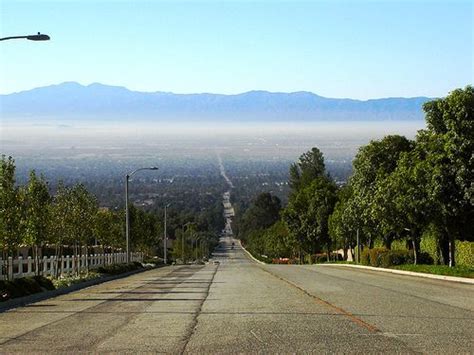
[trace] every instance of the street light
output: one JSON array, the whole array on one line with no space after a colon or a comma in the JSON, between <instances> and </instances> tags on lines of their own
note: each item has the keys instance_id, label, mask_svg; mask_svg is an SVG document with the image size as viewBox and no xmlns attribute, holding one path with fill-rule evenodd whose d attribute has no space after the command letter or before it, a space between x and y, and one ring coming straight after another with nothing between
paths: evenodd
<instances>
[{"instance_id":1,"label":"street light","mask_svg":"<svg viewBox=\"0 0 474 355\"><path fill-rule=\"evenodd\" d=\"M167 208L172 204L170 203L169 203L165 205L164 216L164 237L163 241L164 255L164 264L167 265Z\"/></svg>"},{"instance_id":2,"label":"street light","mask_svg":"<svg viewBox=\"0 0 474 355\"><path fill-rule=\"evenodd\" d=\"M146 170L158 170L158 167L151 167L147 168L140 168L133 171L125 176L125 197L126 219L126 262L129 263L130 261L130 231L129 210L129 203L128 190L129 180L131 176L132 176L139 171Z\"/></svg>"},{"instance_id":3,"label":"street light","mask_svg":"<svg viewBox=\"0 0 474 355\"><path fill-rule=\"evenodd\" d=\"M50 40L50 36L49 36L45 34L41 34L39 31L36 35L16 36L12 36L8 37L0 38L0 41L15 39L25 39L35 41L45 41Z\"/></svg>"}]
</instances>

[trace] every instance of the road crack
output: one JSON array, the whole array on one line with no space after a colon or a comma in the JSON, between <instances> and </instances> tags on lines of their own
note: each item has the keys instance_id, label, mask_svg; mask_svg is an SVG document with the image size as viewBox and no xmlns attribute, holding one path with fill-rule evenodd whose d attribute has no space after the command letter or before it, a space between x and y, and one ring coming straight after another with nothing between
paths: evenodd
<instances>
[{"instance_id":1,"label":"road crack","mask_svg":"<svg viewBox=\"0 0 474 355\"><path fill-rule=\"evenodd\" d=\"M198 318L201 314L202 312L202 308L209 295L210 288L214 280L216 274L219 267L219 264L214 270L214 271L211 278L207 288L205 291L205 296L202 300L198 307L197 311L195 312L191 321L191 323L188 328L187 333L184 339L184 343L180 352L178 353L183 354L187 351L186 350L187 346L195 332L198 322Z\"/></svg>"}]
</instances>

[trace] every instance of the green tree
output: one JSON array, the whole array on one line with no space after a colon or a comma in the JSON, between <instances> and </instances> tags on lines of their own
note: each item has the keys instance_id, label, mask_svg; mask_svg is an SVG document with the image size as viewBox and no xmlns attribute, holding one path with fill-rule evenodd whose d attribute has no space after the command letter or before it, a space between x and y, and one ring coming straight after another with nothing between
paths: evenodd
<instances>
[{"instance_id":1,"label":"green tree","mask_svg":"<svg viewBox=\"0 0 474 355\"><path fill-rule=\"evenodd\" d=\"M336 248L343 248L344 252L344 259L347 259L347 250L348 248L352 249L356 242L357 224L357 218L358 214L356 211L352 200L353 196L352 188L350 185L346 185L337 191L337 200L333 212L329 218L329 233L333 243Z\"/></svg>"},{"instance_id":2,"label":"green tree","mask_svg":"<svg viewBox=\"0 0 474 355\"><path fill-rule=\"evenodd\" d=\"M336 200L336 185L328 176L319 176L313 180L311 184L291 196L288 205L283 214L283 219L287 223L290 234L295 238L299 245L300 251L300 261L303 254L314 253L321 250L324 245L329 254L331 246L331 241L329 237L329 231L328 220L333 211Z\"/></svg>"},{"instance_id":3,"label":"green tree","mask_svg":"<svg viewBox=\"0 0 474 355\"><path fill-rule=\"evenodd\" d=\"M15 163L12 157L7 158L3 154L0 161L0 244L3 254L3 259L6 259L7 255L15 249L21 241L20 239L21 229L22 205L18 188L15 184Z\"/></svg>"},{"instance_id":4,"label":"green tree","mask_svg":"<svg viewBox=\"0 0 474 355\"><path fill-rule=\"evenodd\" d=\"M244 214L240 222L239 229L239 237L245 241L245 240L250 233L257 230L263 230L269 227L280 219L281 202L279 198L269 193L262 193L256 197L256 198Z\"/></svg>"},{"instance_id":5,"label":"green tree","mask_svg":"<svg viewBox=\"0 0 474 355\"><path fill-rule=\"evenodd\" d=\"M463 89L456 89L445 98L433 100L424 105L428 129L420 133L417 139L418 144L427 152L426 161L431 179L428 187L430 199L437 207L438 216L435 220L439 230L443 231L443 253L449 264L455 265L454 239L461 239L472 240L474 233L473 229L474 211L474 111L474 89L471 85Z\"/></svg>"},{"instance_id":6,"label":"green tree","mask_svg":"<svg viewBox=\"0 0 474 355\"><path fill-rule=\"evenodd\" d=\"M82 184L75 185L71 188L67 187L60 183L56 194L53 199L51 210L52 223L50 231L52 239L56 244L56 257L62 255L63 248L65 244L74 246L75 254L79 256L79 248L86 256L88 253L88 245L92 245L94 238L94 225L98 209L97 202L94 196L88 192ZM61 270L56 265L56 272L58 276Z\"/></svg>"},{"instance_id":7,"label":"green tree","mask_svg":"<svg viewBox=\"0 0 474 355\"><path fill-rule=\"evenodd\" d=\"M353 192L353 198L359 212L357 224L364 235L370 247L376 238L382 237L385 245L389 248L393 239L393 235L387 232L386 225L380 219L381 216L385 216L384 212L379 211L390 209L385 205L391 201L382 199L374 199L378 190L384 186L384 181L396 168L399 157L401 153L411 151L414 143L402 136L396 135L389 135L378 141L371 141L368 145L361 147L353 162L354 172L349 181Z\"/></svg>"},{"instance_id":8,"label":"green tree","mask_svg":"<svg viewBox=\"0 0 474 355\"><path fill-rule=\"evenodd\" d=\"M279 257L291 257L295 255L297 248L295 241L290 235L287 225L282 221L280 220L265 230L263 235L264 243L265 247L264 254L274 258Z\"/></svg>"},{"instance_id":9,"label":"green tree","mask_svg":"<svg viewBox=\"0 0 474 355\"><path fill-rule=\"evenodd\" d=\"M23 243L33 247L33 254L35 262L35 271L38 275L40 273L39 260L40 249L44 244L48 242L48 230L51 222L50 211L51 196L50 196L47 184L43 177L38 177L34 171L31 171L28 183L22 190L25 215L24 213Z\"/></svg>"},{"instance_id":10,"label":"green tree","mask_svg":"<svg viewBox=\"0 0 474 355\"><path fill-rule=\"evenodd\" d=\"M296 191L310 184L316 178L325 174L325 167L323 154L317 147L313 147L311 150L306 152L300 156L298 161L290 166L290 172L289 170L290 177L289 184L293 191Z\"/></svg>"},{"instance_id":11,"label":"green tree","mask_svg":"<svg viewBox=\"0 0 474 355\"><path fill-rule=\"evenodd\" d=\"M124 221L124 212L116 212L105 209L99 209L95 217L94 228L94 234L98 243L104 246L115 248L125 248Z\"/></svg>"}]
</instances>

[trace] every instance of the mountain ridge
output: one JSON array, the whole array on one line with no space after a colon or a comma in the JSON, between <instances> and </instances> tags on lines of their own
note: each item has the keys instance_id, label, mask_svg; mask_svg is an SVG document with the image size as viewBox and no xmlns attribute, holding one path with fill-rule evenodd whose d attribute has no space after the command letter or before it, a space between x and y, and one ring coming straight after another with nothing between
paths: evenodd
<instances>
[{"instance_id":1,"label":"mountain ridge","mask_svg":"<svg viewBox=\"0 0 474 355\"><path fill-rule=\"evenodd\" d=\"M168 119L187 120L256 121L345 121L414 120L423 119L422 103L432 99L425 97L416 97L410 98L396 97L362 100L343 98L327 98L308 91L288 92L273 92L262 90L254 90L237 94L225 94L203 93L181 94L160 91L152 92L133 91L125 87L94 83L83 85L73 81L51 85L14 93L0 95L0 105L2 116L12 119L30 118L34 117L38 119L47 117L66 121L70 119L86 119L119 120L133 118L143 120L159 121Z\"/></svg>"}]
</instances>

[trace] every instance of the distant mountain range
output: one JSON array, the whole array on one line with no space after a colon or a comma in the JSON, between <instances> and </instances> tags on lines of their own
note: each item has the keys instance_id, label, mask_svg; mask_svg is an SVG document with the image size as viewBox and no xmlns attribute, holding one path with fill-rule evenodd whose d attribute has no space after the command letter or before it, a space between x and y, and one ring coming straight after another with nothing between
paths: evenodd
<instances>
[{"instance_id":1,"label":"distant mountain range","mask_svg":"<svg viewBox=\"0 0 474 355\"><path fill-rule=\"evenodd\" d=\"M64 83L0 96L0 114L4 120L30 120L39 121L46 119L60 121L76 120L115 121L133 120L142 121L200 121L247 122L252 121L263 122L278 121L282 122L342 121L423 120L422 104L431 99L426 97L373 99L364 101L359 100L327 98L308 92L278 93L263 91L252 91L235 95L209 94L178 94L163 92L136 92L123 87L110 86L97 83L84 86L75 82Z\"/></svg>"}]
</instances>

